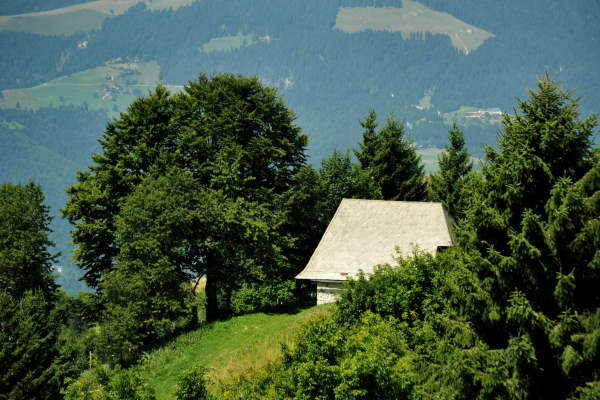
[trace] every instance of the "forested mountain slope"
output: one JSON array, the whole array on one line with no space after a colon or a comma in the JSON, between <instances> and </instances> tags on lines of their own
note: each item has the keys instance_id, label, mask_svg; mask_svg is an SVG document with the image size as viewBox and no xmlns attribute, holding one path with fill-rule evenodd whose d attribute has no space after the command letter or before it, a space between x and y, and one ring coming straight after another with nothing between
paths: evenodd
<instances>
[{"instance_id":1,"label":"forested mountain slope","mask_svg":"<svg viewBox=\"0 0 600 400\"><path fill-rule=\"evenodd\" d=\"M356 145L360 135L359 121L372 107L382 116L392 111L405 122L412 137L420 148L442 147L450 124L454 119L464 130L468 148L476 156L481 154L481 143L494 143L501 110L510 112L516 96L546 70L585 99L582 112L597 112L600 104L600 45L600 1L450 1L446 0L392 1L341 0L325 2L310 0L302 2L268 0L190 1L172 3L181 7L166 8L163 1L125 2L118 8L104 10L111 0L101 0L94 6L107 12L100 21L89 14L77 14L77 28L61 30L60 21L44 18L5 26L0 32L0 108L12 111L0 115L0 137L7 138L0 150L0 182L34 179L42 184L55 213L63 206L65 185L75 179L75 171L86 167L108 116L124 110L130 100L161 80L173 90L204 73L231 72L257 76L266 84L278 87L289 107L297 112L298 123L309 136L309 155L316 164L335 148L342 150ZM43 7L24 1L0 9L5 15L40 11L73 5L75 1L55 1ZM127 65L131 74L95 76L90 72L116 65ZM65 244L68 226L61 221L52 240ZM45 126L46 141L34 140L23 132L38 130L37 126ZM69 246L59 245L64 254L60 263L69 264ZM158 76L143 73L147 65L157 66ZM63 115L64 127L52 121L52 114ZM69 147L72 154L57 154L55 147ZM363 18L359 27L351 17ZM396 16L397 20L385 20L386 15ZM25 108L38 109L34 115Z\"/></svg>"}]
</instances>

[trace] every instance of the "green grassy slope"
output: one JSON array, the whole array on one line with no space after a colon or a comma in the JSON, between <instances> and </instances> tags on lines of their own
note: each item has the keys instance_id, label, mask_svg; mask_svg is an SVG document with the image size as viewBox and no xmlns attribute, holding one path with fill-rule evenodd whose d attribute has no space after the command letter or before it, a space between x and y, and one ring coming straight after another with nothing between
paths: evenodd
<instances>
[{"instance_id":1,"label":"green grassy slope","mask_svg":"<svg viewBox=\"0 0 600 400\"><path fill-rule=\"evenodd\" d=\"M2 97L0 101L0 109L20 107L34 110L43 107L57 107L63 105L81 106L87 104L88 109L103 109L116 115L118 111L124 111L132 101L156 87L159 81L159 65L155 62L145 62L141 63L112 61L98 67L59 77L32 88L12 89L2 91ZM169 87L170 90L178 90L178 87Z\"/></svg>"},{"instance_id":2,"label":"green grassy slope","mask_svg":"<svg viewBox=\"0 0 600 400\"><path fill-rule=\"evenodd\" d=\"M197 365L201 365L209 369L208 376L211 390L215 391L220 383L230 383L240 373L264 366L275 359L280 353L280 344L289 342L299 326L313 316L331 311L331 305L310 307L297 313L281 314L271 314L259 313L239 316L223 321L216 321L196 330L183 334L147 356L148 360L141 365L136 367L155 390L157 399L174 399L174 394L177 376Z\"/></svg>"},{"instance_id":3,"label":"green grassy slope","mask_svg":"<svg viewBox=\"0 0 600 400\"><path fill-rule=\"evenodd\" d=\"M484 41L496 35L462 21L447 13L439 12L411 0L403 0L401 8L397 7L339 7L335 28L347 33L354 33L369 30L378 31L401 32L404 38L409 38L415 34L424 36L425 32L448 35L454 47L465 54L468 54L482 45Z\"/></svg>"},{"instance_id":4,"label":"green grassy slope","mask_svg":"<svg viewBox=\"0 0 600 400\"><path fill-rule=\"evenodd\" d=\"M127 10L143 1L147 9L154 11L166 10L171 9L175 10L182 6L190 5L196 0L94 0L92 1L83 1L79 4L43 11L32 12L15 15L0 15L0 31L8 31L21 32L42 35L71 35L77 32L88 32L101 28L103 22L108 18L124 14ZM0 10L7 8L1 7Z\"/></svg>"}]
</instances>

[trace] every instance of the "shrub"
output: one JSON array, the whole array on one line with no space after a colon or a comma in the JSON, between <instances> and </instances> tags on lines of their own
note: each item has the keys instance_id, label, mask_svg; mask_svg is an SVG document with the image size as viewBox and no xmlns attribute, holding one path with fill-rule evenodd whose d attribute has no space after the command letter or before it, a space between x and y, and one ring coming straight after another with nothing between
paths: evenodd
<instances>
[{"instance_id":1,"label":"shrub","mask_svg":"<svg viewBox=\"0 0 600 400\"><path fill-rule=\"evenodd\" d=\"M206 371L203 367L195 367L194 368L183 373L177 378L176 399L179 400L199 400L210 399L210 396L207 390L205 377Z\"/></svg>"}]
</instances>

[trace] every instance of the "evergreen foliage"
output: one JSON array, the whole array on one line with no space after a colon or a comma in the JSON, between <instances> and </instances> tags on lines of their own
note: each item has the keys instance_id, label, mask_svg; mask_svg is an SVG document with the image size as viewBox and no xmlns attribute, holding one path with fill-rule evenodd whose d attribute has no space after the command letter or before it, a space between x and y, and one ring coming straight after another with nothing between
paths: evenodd
<instances>
[{"instance_id":1,"label":"evergreen foliage","mask_svg":"<svg viewBox=\"0 0 600 400\"><path fill-rule=\"evenodd\" d=\"M388 118L384 127L377 131L376 114L372 109L365 120L360 123L364 127L362 144L361 142L359 151L354 151L360 163L360 168L373 180L374 184L379 190L383 199L388 200L420 201L425 199L427 194L423 168L412 142L405 135L403 124L392 116Z\"/></svg>"},{"instance_id":2,"label":"evergreen foliage","mask_svg":"<svg viewBox=\"0 0 600 400\"><path fill-rule=\"evenodd\" d=\"M373 363L392 359L390 375L400 370L394 381L405 389L405 398L545 399L550 398L591 399L598 396L600 317L600 299L598 294L600 251L600 152L590 146L597 119L594 115L584 119L579 116L577 100L546 76L526 100L519 100L514 116L504 116L504 129L499 135L499 150L489 148L480 172L472 172L467 184L473 193L458 227L458 247L432 256L416 254L408 259L400 259L395 267L381 266L368 279L363 276L349 283L339 302L335 318L316 321L300 333L294 347L273 368L254 380L243 381L237 393L247 393L250 384L258 387L254 398L372 398L389 386L372 377L365 381L350 373L338 375L337 371L353 371L360 363L347 363L361 347L361 340L350 336L370 318L377 317L381 326L368 336L371 343L387 342L385 332L393 327L397 347L388 348ZM357 384L361 391L342 394L341 388Z\"/></svg>"},{"instance_id":3,"label":"evergreen foliage","mask_svg":"<svg viewBox=\"0 0 600 400\"><path fill-rule=\"evenodd\" d=\"M362 135L362 143L359 144L359 150L354 150L355 155L363 169L367 169L371 167L372 162L378 152L379 140L376 129L378 125L377 122L377 115L374 109L370 109L368 115L365 120L359 122L361 126L364 129Z\"/></svg>"},{"instance_id":4,"label":"evergreen foliage","mask_svg":"<svg viewBox=\"0 0 600 400\"><path fill-rule=\"evenodd\" d=\"M60 393L66 377L76 377L85 367L84 359L89 348L84 331L88 328L82 317L84 307L64 292L57 291L52 272L52 264L56 256L51 256L48 248L52 245L48 238L50 219L47 206L43 205L44 196L39 186L31 182L25 185L6 183L0 187L0 399L61 399Z\"/></svg>"},{"instance_id":5,"label":"evergreen foliage","mask_svg":"<svg viewBox=\"0 0 600 400\"><path fill-rule=\"evenodd\" d=\"M26 291L38 291L43 294L46 300L51 300L56 286L52 274L52 263L56 260L56 255L50 255L48 247L54 245L48 238L50 218L48 214L49 208L44 205L44 196L39 186L31 182L25 185L6 183L0 186L0 290L6 291L15 299L20 299Z\"/></svg>"},{"instance_id":6,"label":"evergreen foliage","mask_svg":"<svg viewBox=\"0 0 600 400\"><path fill-rule=\"evenodd\" d=\"M547 76L538 82L538 91L529 91L529 100L519 100L517 113L504 117L504 131L500 134L498 151L488 147L486 161L482 167L482 178L475 199L466 214L466 221L459 231L459 240L466 253L464 264L474 280L463 288L482 299L477 311L473 305L468 317L477 334L498 354L514 363L508 370L513 381L497 382L495 388L511 395L522 393L541 398L566 397L578 386L594 380L597 373L593 367L575 375L568 365L576 359L568 356L576 354L552 342L553 335L565 327L564 319L571 320L571 315L593 315L598 309L598 297L591 292L587 283L597 282L600 277L591 265L598 263L600 243L594 235L589 235L599 210L594 200L600 188L595 180L598 158L593 156L590 144L597 118L593 115L584 120L579 117L577 101L573 99L570 92L563 90ZM576 297L590 299L580 303L572 302ZM575 241L582 236L586 237L587 245Z\"/></svg>"},{"instance_id":7,"label":"evergreen foliage","mask_svg":"<svg viewBox=\"0 0 600 400\"><path fill-rule=\"evenodd\" d=\"M3 287L0 291L0 399L7 400L36 399L59 399L62 382L59 365L56 359L58 354L55 344L58 333L58 322L55 314L50 312L52 305L45 299L44 292L27 290L17 299Z\"/></svg>"},{"instance_id":8,"label":"evergreen foliage","mask_svg":"<svg viewBox=\"0 0 600 400\"><path fill-rule=\"evenodd\" d=\"M309 164L302 166L295 177L293 185L288 198L288 203L296 205L288 212L287 224L292 232L293 231L296 238L295 246L297 251L288 254L288 259L292 265L305 265L305 264L319 242L321 234L326 228L328 222L323 217L323 194L325 189L323 185L321 174ZM310 290L310 294L314 292L310 285L304 288Z\"/></svg>"},{"instance_id":9,"label":"evergreen foliage","mask_svg":"<svg viewBox=\"0 0 600 400\"><path fill-rule=\"evenodd\" d=\"M470 159L470 155L465 147L465 143L462 130L454 124L449 132L449 147L447 144L444 151L438 158L439 171L431 176L431 193L433 200L442 202L449 211L451 215L457 218L462 218L467 208L467 199L470 194L462 190L465 188L467 176L473 171L473 165Z\"/></svg>"}]
</instances>

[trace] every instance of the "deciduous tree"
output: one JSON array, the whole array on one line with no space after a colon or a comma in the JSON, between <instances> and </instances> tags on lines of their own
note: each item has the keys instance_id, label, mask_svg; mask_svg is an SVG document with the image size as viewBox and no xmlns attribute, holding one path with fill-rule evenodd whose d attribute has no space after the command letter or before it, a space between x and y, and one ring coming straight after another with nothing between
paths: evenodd
<instances>
[{"instance_id":1,"label":"deciduous tree","mask_svg":"<svg viewBox=\"0 0 600 400\"><path fill-rule=\"evenodd\" d=\"M102 141L103 152L94 156L95 164L78 176L78 183L69 189L69 201L62 213L74 224L73 238L78 247L75 258L86 271L85 280L101 292L110 287L99 283L116 269L123 279L128 276L127 269L143 270L155 266L161 271L172 270L164 282L173 280L168 286L173 289L188 276L183 271L190 269L193 274L207 274L208 318L214 318L220 312L231 312L234 297L238 311L280 302L289 302L294 289L294 269L288 260L300 261L299 249L304 247L290 234L293 227L288 218L298 206L293 195L298 171L305 162L306 137L294 123L294 114L286 108L274 89L263 86L257 79L230 75L218 75L211 78L201 76L188 84L182 92L172 96L161 86L147 97L136 100L120 118L108 125ZM187 196L167 197L179 192L159 178L172 173L173 169L187 170L194 185ZM154 241L159 247L148 246L148 241ZM159 227L152 218L164 221ZM218 291L223 304L217 305ZM181 220L187 215L193 222Z\"/></svg>"},{"instance_id":2,"label":"deciduous tree","mask_svg":"<svg viewBox=\"0 0 600 400\"><path fill-rule=\"evenodd\" d=\"M326 225L330 221L343 198L352 198L375 199L381 198L380 188L375 182L366 170L359 168L351 162L349 152L342 156L341 154L334 150L333 154L329 157L323 160L319 172L323 189L323 219Z\"/></svg>"}]
</instances>

